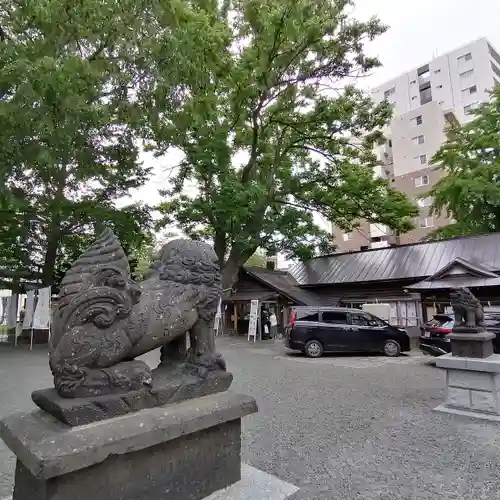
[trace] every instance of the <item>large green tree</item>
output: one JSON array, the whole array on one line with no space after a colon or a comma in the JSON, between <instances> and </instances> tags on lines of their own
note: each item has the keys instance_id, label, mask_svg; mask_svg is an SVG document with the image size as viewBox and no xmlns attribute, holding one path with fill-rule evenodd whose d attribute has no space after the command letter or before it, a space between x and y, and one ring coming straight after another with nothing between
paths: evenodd
<instances>
[{"instance_id":1,"label":"large green tree","mask_svg":"<svg viewBox=\"0 0 500 500\"><path fill-rule=\"evenodd\" d=\"M379 60L365 55L363 45L387 29L375 18L362 23L349 15L353 3L348 0L240 0L219 2L206 0L199 3L195 25L190 18L185 20L193 32L178 48L186 53L194 51L197 67L204 68L198 75L176 86L176 92L164 91L172 82L172 69L157 67L156 90L150 89L150 145L160 155L173 146L185 154L173 177L172 188L164 191L166 200L162 207L165 224L176 223L186 234L196 234L212 241L223 267L224 286L231 286L239 268L260 248L272 253L279 251L288 256L310 257L316 251L328 251L332 245L331 235L316 223L314 212L347 231L363 219L384 224L401 231L408 230L416 210L407 198L384 180L374 177L375 158L373 148L391 114L388 102L375 106L367 95L353 86L345 84L379 66Z\"/></svg>"},{"instance_id":2,"label":"large green tree","mask_svg":"<svg viewBox=\"0 0 500 500\"><path fill-rule=\"evenodd\" d=\"M433 162L444 174L429 193L434 198L433 213L438 214L445 212L456 221L430 234L428 238L443 238L455 236L479 234L500 231L500 87L497 86L492 92L490 101L471 111L475 118L464 126L456 125L449 130L449 138L442 146L433 158Z\"/></svg>"},{"instance_id":3,"label":"large green tree","mask_svg":"<svg viewBox=\"0 0 500 500\"><path fill-rule=\"evenodd\" d=\"M148 238L151 221L147 207L131 205L118 209L114 202L146 181L149 170L140 162L135 132L140 122L141 109L133 93L147 76L141 60L140 43L149 41L151 29L140 2L129 0L79 1L76 5L68 0L26 0L0 3L0 24L2 31L0 46L0 173L2 186L0 201L0 277L2 286L15 286L21 278L45 284L56 284L70 261L78 255L103 222L114 228L129 252Z\"/></svg>"}]
</instances>

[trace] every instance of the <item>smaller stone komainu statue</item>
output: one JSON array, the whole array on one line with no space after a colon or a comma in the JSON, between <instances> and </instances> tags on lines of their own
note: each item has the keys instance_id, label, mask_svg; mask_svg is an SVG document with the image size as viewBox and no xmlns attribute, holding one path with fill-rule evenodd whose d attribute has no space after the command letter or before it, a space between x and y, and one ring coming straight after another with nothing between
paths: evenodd
<instances>
[{"instance_id":1,"label":"smaller stone komainu statue","mask_svg":"<svg viewBox=\"0 0 500 500\"><path fill-rule=\"evenodd\" d=\"M483 308L479 300L472 293L468 288L455 288L450 291L450 299L454 314L454 329L460 328L475 329L481 330L484 329L484 313Z\"/></svg>"},{"instance_id":2,"label":"smaller stone komainu statue","mask_svg":"<svg viewBox=\"0 0 500 500\"><path fill-rule=\"evenodd\" d=\"M190 347L185 361L201 378L214 370L225 371L225 362L216 354L213 324L221 294L220 270L215 253L211 247L203 243L187 239L174 240L164 245L157 260L153 263L140 285L131 280L128 260L116 236L107 229L97 240L70 268L62 281L59 298L54 316L50 364L56 390L64 398L84 398L126 393L151 387L153 374L147 364L135 358L160 347L167 353L166 359L176 359L176 353L168 351L179 349L179 341L189 331Z\"/></svg>"}]
</instances>

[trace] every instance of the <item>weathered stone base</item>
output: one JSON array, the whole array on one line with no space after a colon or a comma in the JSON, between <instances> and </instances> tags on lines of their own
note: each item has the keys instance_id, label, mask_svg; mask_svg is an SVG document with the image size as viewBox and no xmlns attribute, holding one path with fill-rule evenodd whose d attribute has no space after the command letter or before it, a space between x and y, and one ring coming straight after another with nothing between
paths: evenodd
<instances>
[{"instance_id":1,"label":"weathered stone base","mask_svg":"<svg viewBox=\"0 0 500 500\"><path fill-rule=\"evenodd\" d=\"M112 418L145 409L177 403L185 400L225 391L230 387L233 378L231 373L220 370L208 372L206 376L202 377L187 369L184 364L180 363L169 367L161 366L153 371L153 386L151 390L144 389L123 394L119 394L85 398L62 398L55 389L36 390L32 394L32 399L36 405L68 425L73 426L85 425L93 422Z\"/></svg>"},{"instance_id":2,"label":"weathered stone base","mask_svg":"<svg viewBox=\"0 0 500 500\"><path fill-rule=\"evenodd\" d=\"M494 353L492 341L496 336L496 335L490 332L469 332L464 328L455 328L452 333L446 337L451 340L451 347L453 356L476 358L486 358L490 356Z\"/></svg>"},{"instance_id":3,"label":"weathered stone base","mask_svg":"<svg viewBox=\"0 0 500 500\"><path fill-rule=\"evenodd\" d=\"M452 415L464 416L466 417L492 421L493 422L500 422L500 415L497 415L485 413L480 413L473 411L461 410L461 409L449 407L443 404L442 404L433 409L435 411L445 413Z\"/></svg>"},{"instance_id":4,"label":"weathered stone base","mask_svg":"<svg viewBox=\"0 0 500 500\"><path fill-rule=\"evenodd\" d=\"M298 491L299 488L276 477L243 463L241 473L241 480L230 486L214 493L203 500L285 500Z\"/></svg>"},{"instance_id":5,"label":"weathered stone base","mask_svg":"<svg viewBox=\"0 0 500 500\"><path fill-rule=\"evenodd\" d=\"M447 354L436 359L436 366L446 369L446 376L447 394L445 403L437 407L437 411L444 411L448 409L459 410L475 416L486 418L485 416L500 416L500 355L495 354L483 359L459 357Z\"/></svg>"},{"instance_id":6,"label":"weathered stone base","mask_svg":"<svg viewBox=\"0 0 500 500\"><path fill-rule=\"evenodd\" d=\"M242 464L241 471L241 479L232 485L221 490L218 490L202 500L284 500L296 498L294 494L299 492L299 488L270 474L264 472L246 464ZM12 496L0 500L12 500Z\"/></svg>"},{"instance_id":7,"label":"weathered stone base","mask_svg":"<svg viewBox=\"0 0 500 500\"><path fill-rule=\"evenodd\" d=\"M173 405L144 410L136 413L71 429L42 411L8 417L0 422L0 435L18 458L13 500L149 500L199 500L240 480L240 447L241 417L257 411L254 398L224 392Z\"/></svg>"}]
</instances>

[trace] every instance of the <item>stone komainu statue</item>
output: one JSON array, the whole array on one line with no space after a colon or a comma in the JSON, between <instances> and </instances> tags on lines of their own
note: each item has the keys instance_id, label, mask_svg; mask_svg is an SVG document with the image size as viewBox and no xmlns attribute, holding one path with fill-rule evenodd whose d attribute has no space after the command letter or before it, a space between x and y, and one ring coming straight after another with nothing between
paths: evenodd
<instances>
[{"instance_id":1,"label":"stone komainu statue","mask_svg":"<svg viewBox=\"0 0 500 500\"><path fill-rule=\"evenodd\" d=\"M191 346L186 359L189 366L195 366L199 374L218 369L225 370L225 362L216 354L213 324L221 294L220 272L215 253L211 247L203 243L186 239L174 240L164 245L157 260L152 265L139 285L131 280L128 260L116 236L107 229L97 240L68 270L62 282L57 307L54 313L50 365L56 389L62 397L71 398L119 394L150 387L152 383L152 374L149 366L134 358L160 347L168 351L170 343L189 332ZM173 344L177 350L179 342Z\"/></svg>"},{"instance_id":2,"label":"stone komainu statue","mask_svg":"<svg viewBox=\"0 0 500 500\"><path fill-rule=\"evenodd\" d=\"M468 288L455 288L450 291L450 298L455 318L454 319L454 328L466 327L467 328L480 328L484 327L484 313L483 308L479 300L472 294Z\"/></svg>"}]
</instances>

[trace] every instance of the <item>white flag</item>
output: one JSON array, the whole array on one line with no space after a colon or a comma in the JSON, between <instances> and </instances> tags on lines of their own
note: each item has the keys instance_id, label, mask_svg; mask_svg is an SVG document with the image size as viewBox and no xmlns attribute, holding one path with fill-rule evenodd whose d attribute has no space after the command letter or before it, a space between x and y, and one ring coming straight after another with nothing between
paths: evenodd
<instances>
[{"instance_id":1,"label":"white flag","mask_svg":"<svg viewBox=\"0 0 500 500\"><path fill-rule=\"evenodd\" d=\"M22 327L24 329L28 329L32 328L33 320L35 309L35 290L31 290L27 292L25 307L25 313L23 322Z\"/></svg>"},{"instance_id":2,"label":"white flag","mask_svg":"<svg viewBox=\"0 0 500 500\"><path fill-rule=\"evenodd\" d=\"M17 316L18 310L19 294L12 294L9 301L8 310L8 316L7 320L8 328L12 329L16 328L17 324Z\"/></svg>"},{"instance_id":3,"label":"white flag","mask_svg":"<svg viewBox=\"0 0 500 500\"><path fill-rule=\"evenodd\" d=\"M38 298L33 319L33 329L49 329L50 321L50 309L51 287L47 287L38 290Z\"/></svg>"},{"instance_id":4,"label":"white flag","mask_svg":"<svg viewBox=\"0 0 500 500\"><path fill-rule=\"evenodd\" d=\"M0 326L7 326L8 322L8 314L10 301L10 297L8 296L1 296L0 299Z\"/></svg>"}]
</instances>

